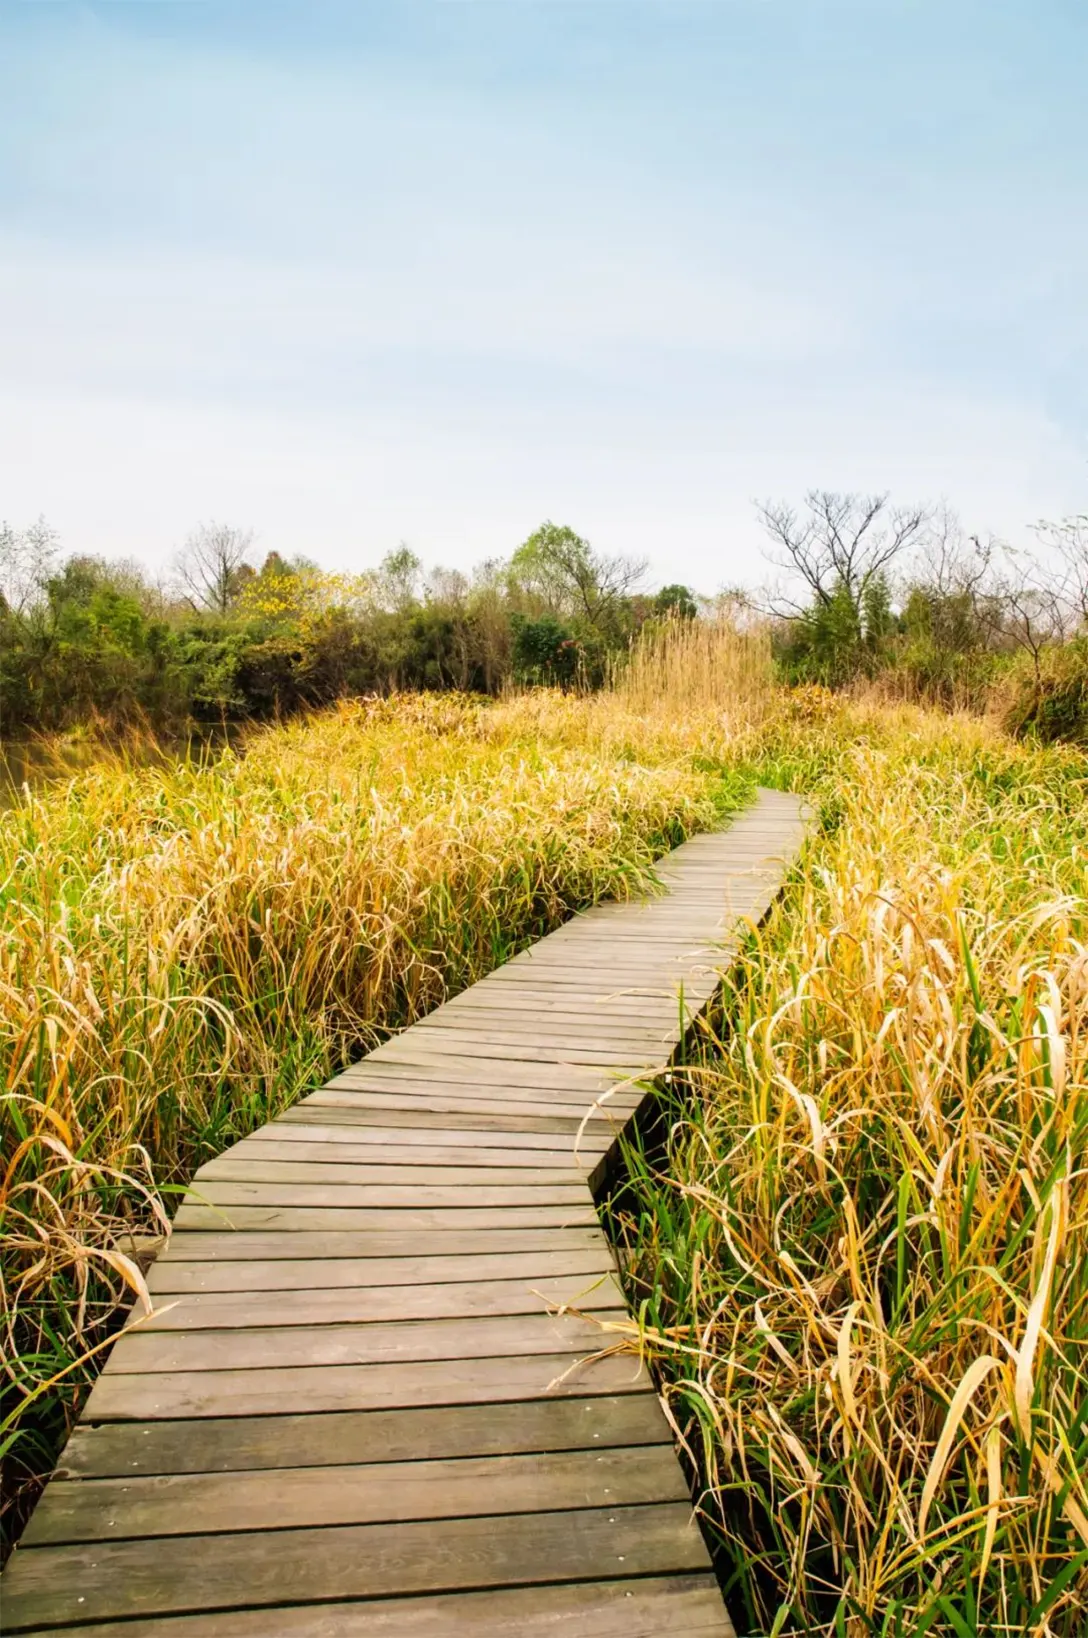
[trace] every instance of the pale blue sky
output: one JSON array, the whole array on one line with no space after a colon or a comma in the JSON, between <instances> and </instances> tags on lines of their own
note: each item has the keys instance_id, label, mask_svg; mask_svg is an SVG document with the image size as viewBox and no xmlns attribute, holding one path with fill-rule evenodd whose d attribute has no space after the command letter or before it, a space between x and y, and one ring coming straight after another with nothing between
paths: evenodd
<instances>
[{"instance_id":1,"label":"pale blue sky","mask_svg":"<svg viewBox=\"0 0 1088 1638\"><path fill-rule=\"evenodd\" d=\"M578 528L602 548L646 553L658 579L686 578L705 589L760 574L751 500L812 486L886 488L905 501L947 496L970 528L1023 538L1032 519L1088 506L1088 7L1079 0L764 0L348 4L188 3L0 3L0 514L20 523L44 511L71 548L137 554L162 565L193 522L211 516L257 529L261 545L363 568L403 538L428 560L461 565L513 548L545 515Z\"/></svg>"}]
</instances>

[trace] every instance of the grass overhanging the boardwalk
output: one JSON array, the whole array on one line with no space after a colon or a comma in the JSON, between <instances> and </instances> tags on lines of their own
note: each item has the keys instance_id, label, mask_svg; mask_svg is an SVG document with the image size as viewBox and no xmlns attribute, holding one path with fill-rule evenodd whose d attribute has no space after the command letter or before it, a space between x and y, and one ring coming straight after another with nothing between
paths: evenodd
<instances>
[{"instance_id":1,"label":"grass overhanging the boardwalk","mask_svg":"<svg viewBox=\"0 0 1088 1638\"><path fill-rule=\"evenodd\" d=\"M0 1044L4 1080L0 1225L3 1248L5 1498L26 1501L51 1463L129 1300L145 1297L138 1250L166 1230L178 1194L199 1164L270 1118L380 1038L477 979L580 906L647 886L655 858L745 800L749 781L725 764L728 734L711 698L688 721L638 713L622 687L591 699L541 692L494 705L451 694L364 701L252 734L240 750L225 749L202 762L161 757L142 767L113 755L69 782L40 789L0 817ZM716 638L720 677L751 704L766 690L766 648L721 630ZM668 661L668 641L631 672L630 687Z\"/></svg>"},{"instance_id":2,"label":"grass overhanging the boardwalk","mask_svg":"<svg viewBox=\"0 0 1088 1638\"><path fill-rule=\"evenodd\" d=\"M1088 1627L1088 758L1014 743L980 723L893 709L846 708L800 694L768 724L757 745L761 775L811 792L822 822L794 879L730 976L722 1004L666 1114L664 1151L630 1154L634 1182L622 1205L643 1338L691 1457L740 1632L864 1636L1081 1635Z\"/></svg>"},{"instance_id":3,"label":"grass overhanging the boardwalk","mask_svg":"<svg viewBox=\"0 0 1088 1638\"><path fill-rule=\"evenodd\" d=\"M540 693L490 707L451 697L365 703L262 734L204 767L104 768L37 796L2 822L5 1147L6 1326L16 1459L42 1468L95 1362L43 1387L110 1329L127 1282L140 1283L126 1236L158 1232L171 1195L202 1159L273 1114L379 1031L407 1021L593 896L639 885L659 852L738 801L754 780L807 792L819 818L801 866L734 970L684 1086L664 1092L665 1148L630 1157L634 1177L621 1202L640 1336L685 1441L739 1631L851 1638L1083 1633L1088 1610L1088 758L1014 742L983 721L835 701L817 689L770 694L757 650L735 642L716 662L702 632L643 653L611 693L588 700Z\"/></svg>"}]
</instances>

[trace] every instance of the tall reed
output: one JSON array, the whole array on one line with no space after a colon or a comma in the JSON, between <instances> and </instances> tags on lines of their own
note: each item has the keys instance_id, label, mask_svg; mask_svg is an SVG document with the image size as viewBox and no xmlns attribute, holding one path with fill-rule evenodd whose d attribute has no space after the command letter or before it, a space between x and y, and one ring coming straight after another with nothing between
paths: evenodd
<instances>
[{"instance_id":1,"label":"tall reed","mask_svg":"<svg viewBox=\"0 0 1088 1638\"><path fill-rule=\"evenodd\" d=\"M146 768L116 756L63 785L37 790L0 818L0 1143L4 1397L9 1499L47 1470L127 1297L143 1285L134 1250L166 1227L175 1194L201 1161L272 1116L359 1050L477 978L578 906L644 886L657 856L737 799L743 786L694 763L689 743L610 703L544 694L491 707L453 695L364 702L250 735L241 755L228 748L203 761L162 759Z\"/></svg>"},{"instance_id":2,"label":"tall reed","mask_svg":"<svg viewBox=\"0 0 1088 1638\"><path fill-rule=\"evenodd\" d=\"M788 704L753 748L765 776L813 791L824 823L801 870L729 979L723 1009L690 1073L690 1099L672 1104L666 1155L632 1154L637 1202L625 1208L633 1277L642 1296L642 1342L663 1373L666 1397L704 1484L703 1508L718 1530L740 1630L846 1638L1046 1634L1077 1638L1088 1629L1088 760L1014 745L982 724L901 711L848 710L804 696Z\"/></svg>"},{"instance_id":3,"label":"tall reed","mask_svg":"<svg viewBox=\"0 0 1088 1638\"><path fill-rule=\"evenodd\" d=\"M749 619L746 624L735 610L724 608L705 618L690 619L674 615L645 625L626 654L615 664L611 684L612 695L626 708L636 712L699 720L709 711L726 710L731 720L756 718L770 701L773 670L769 630L765 622Z\"/></svg>"}]
</instances>

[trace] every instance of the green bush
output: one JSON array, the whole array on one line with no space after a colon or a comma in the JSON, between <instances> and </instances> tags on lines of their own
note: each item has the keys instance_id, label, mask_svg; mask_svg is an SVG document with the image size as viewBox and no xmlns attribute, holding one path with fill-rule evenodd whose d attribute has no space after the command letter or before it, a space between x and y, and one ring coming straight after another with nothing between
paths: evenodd
<instances>
[{"instance_id":1,"label":"green bush","mask_svg":"<svg viewBox=\"0 0 1088 1638\"><path fill-rule=\"evenodd\" d=\"M1062 741L1088 747L1088 633L1043 655L1038 670L1024 670L1006 713L1006 726L1019 736L1032 736L1047 744Z\"/></svg>"}]
</instances>

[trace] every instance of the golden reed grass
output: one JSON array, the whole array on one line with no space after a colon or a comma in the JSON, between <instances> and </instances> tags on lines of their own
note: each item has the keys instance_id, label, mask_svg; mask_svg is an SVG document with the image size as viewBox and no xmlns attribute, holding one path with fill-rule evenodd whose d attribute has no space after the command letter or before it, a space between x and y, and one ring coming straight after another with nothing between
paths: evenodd
<instances>
[{"instance_id":1,"label":"golden reed grass","mask_svg":"<svg viewBox=\"0 0 1088 1638\"><path fill-rule=\"evenodd\" d=\"M654 859L693 830L712 824L742 788L693 755L695 725L681 735L612 701L543 693L493 705L449 695L362 702L249 735L241 750L144 766L108 754L81 776L33 791L0 818L0 1210L4 1395L0 1450L8 1459L7 1500L47 1470L128 1299L145 1295L136 1249L167 1229L172 1200L201 1161L268 1119L386 1031L404 1024L597 897L624 895L648 883ZM702 737L725 739L717 717Z\"/></svg>"},{"instance_id":2,"label":"golden reed grass","mask_svg":"<svg viewBox=\"0 0 1088 1638\"><path fill-rule=\"evenodd\" d=\"M1088 1628L1088 769L1083 756L1013 744L985 724L902 709L839 705L820 688L768 698L764 652L720 630L718 669L703 625L652 636L606 696L528 695L491 708L448 697L363 704L251 736L245 755L142 771L112 765L29 799L0 823L3 869L4 1237L9 1430L25 1473L44 1470L116 1319L125 1284L140 1285L130 1236L162 1228L175 1190L203 1157L270 1116L377 1031L404 1022L587 899L646 881L654 853L729 805L750 776L812 794L822 823L783 900L744 953L691 1068L689 1097L661 1092L671 1122L666 1157L632 1154L633 1190L621 1202L641 1302L641 1335L688 1448L742 1631L852 1638L974 1638L1021 1633L1077 1638Z\"/></svg>"},{"instance_id":3,"label":"golden reed grass","mask_svg":"<svg viewBox=\"0 0 1088 1638\"><path fill-rule=\"evenodd\" d=\"M668 1402L703 1480L703 1507L718 1529L740 1631L837 1635L1083 1635L1088 1623L1088 763L1082 755L1017 746L981 724L901 710L838 709L822 691L805 691L759 737L764 776L811 791L824 823L792 885L729 979L723 1011L692 1066L690 1102L674 1104L665 1157L633 1156L637 1200L624 1206L634 1274L644 1299L642 1343L663 1371Z\"/></svg>"}]
</instances>

